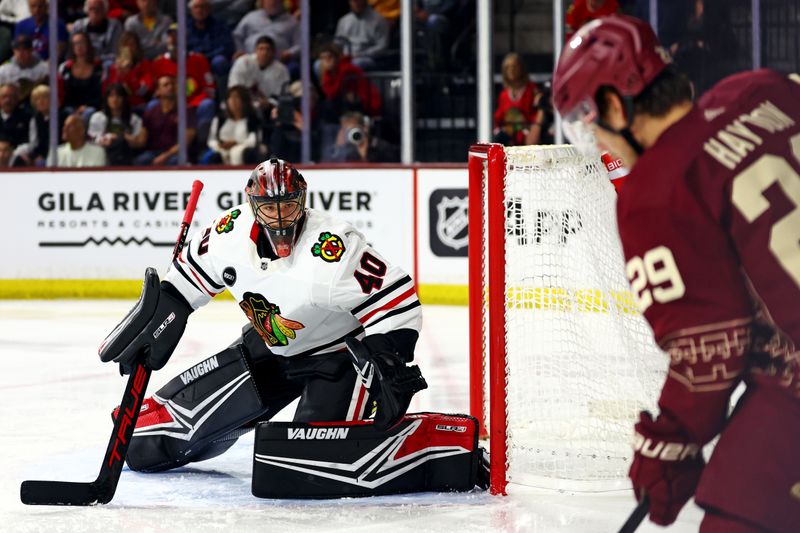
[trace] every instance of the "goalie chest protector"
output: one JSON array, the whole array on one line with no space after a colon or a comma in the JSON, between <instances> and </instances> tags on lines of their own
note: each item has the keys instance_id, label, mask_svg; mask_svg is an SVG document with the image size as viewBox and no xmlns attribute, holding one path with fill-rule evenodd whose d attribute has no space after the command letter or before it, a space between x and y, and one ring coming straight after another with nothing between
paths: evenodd
<instances>
[{"instance_id":1,"label":"goalie chest protector","mask_svg":"<svg viewBox=\"0 0 800 533\"><path fill-rule=\"evenodd\" d=\"M470 416L421 413L408 415L396 426L385 432L374 429L371 421L331 423L307 423L263 422L257 425L255 438L252 486L253 495L263 498L328 498L370 496L427 491L470 491L479 484L480 450L478 446L477 420Z\"/></svg>"}]
</instances>

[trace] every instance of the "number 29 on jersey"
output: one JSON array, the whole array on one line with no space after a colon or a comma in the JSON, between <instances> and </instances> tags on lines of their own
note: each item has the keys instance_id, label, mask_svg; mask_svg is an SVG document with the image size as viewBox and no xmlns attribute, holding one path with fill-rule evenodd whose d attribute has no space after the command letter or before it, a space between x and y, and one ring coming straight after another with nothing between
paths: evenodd
<instances>
[{"instance_id":1,"label":"number 29 on jersey","mask_svg":"<svg viewBox=\"0 0 800 533\"><path fill-rule=\"evenodd\" d=\"M685 286L672 253L670 249L662 245L649 250L641 256L631 257L626 264L626 271L639 311L643 313L648 308L655 302L665 303L679 299L685 294Z\"/></svg>"}]
</instances>

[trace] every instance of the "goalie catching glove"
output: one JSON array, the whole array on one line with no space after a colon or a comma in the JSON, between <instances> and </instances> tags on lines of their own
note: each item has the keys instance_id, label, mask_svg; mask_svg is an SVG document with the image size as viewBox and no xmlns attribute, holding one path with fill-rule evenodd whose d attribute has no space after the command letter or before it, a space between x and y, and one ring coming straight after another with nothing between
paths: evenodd
<instances>
[{"instance_id":1,"label":"goalie catching glove","mask_svg":"<svg viewBox=\"0 0 800 533\"><path fill-rule=\"evenodd\" d=\"M385 335L377 334L365 337L362 342L352 337L345 339L345 343L353 358L354 366L364 385L377 402L377 410L374 420L374 428L384 432L396 425L404 416L415 393L428 387L417 365L407 366L402 356L391 348L391 343Z\"/></svg>"},{"instance_id":2,"label":"goalie catching glove","mask_svg":"<svg viewBox=\"0 0 800 533\"><path fill-rule=\"evenodd\" d=\"M104 341L99 350L100 359L104 362L112 361L120 364L120 372L127 375L139 357L144 357L145 366L153 370L158 370L165 365L178 343L184 331L189 315L193 310L172 285L166 282L160 283L158 275L154 268L147 268L141 295L136 305L108 336Z\"/></svg>"}]
</instances>

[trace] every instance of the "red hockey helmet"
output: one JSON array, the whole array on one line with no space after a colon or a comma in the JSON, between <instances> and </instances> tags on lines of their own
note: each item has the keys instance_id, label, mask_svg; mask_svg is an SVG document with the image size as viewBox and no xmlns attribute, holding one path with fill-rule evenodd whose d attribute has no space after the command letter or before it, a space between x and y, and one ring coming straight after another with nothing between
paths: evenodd
<instances>
[{"instance_id":1,"label":"red hockey helmet","mask_svg":"<svg viewBox=\"0 0 800 533\"><path fill-rule=\"evenodd\" d=\"M582 119L596 119L597 109L594 97L601 86L612 86L624 97L635 97L670 63L669 55L660 44L652 28L642 20L630 16L616 15L594 20L583 26L567 43L561 55L554 74L552 89L554 105L566 120L568 115L579 112Z\"/></svg>"},{"instance_id":2,"label":"red hockey helmet","mask_svg":"<svg viewBox=\"0 0 800 533\"><path fill-rule=\"evenodd\" d=\"M299 236L298 227L305 213L306 183L304 178L290 163L280 159L273 158L259 164L252 172L245 189L256 220L269 240L276 254L280 257L286 257L291 254L296 240Z\"/></svg>"}]
</instances>

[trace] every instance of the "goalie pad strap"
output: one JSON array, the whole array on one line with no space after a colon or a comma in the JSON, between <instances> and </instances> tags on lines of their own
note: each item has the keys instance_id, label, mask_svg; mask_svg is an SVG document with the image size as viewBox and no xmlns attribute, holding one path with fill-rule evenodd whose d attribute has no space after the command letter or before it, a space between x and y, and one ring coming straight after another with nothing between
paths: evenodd
<instances>
[{"instance_id":1,"label":"goalie pad strap","mask_svg":"<svg viewBox=\"0 0 800 533\"><path fill-rule=\"evenodd\" d=\"M386 432L377 431L371 422L300 423L264 422L257 425L254 447L252 491L255 496L266 498L325 498L356 497L427 491L470 491L481 482L481 451L478 446L478 427L476 419L469 416L422 413L407 416L398 424Z\"/></svg>"}]
</instances>

